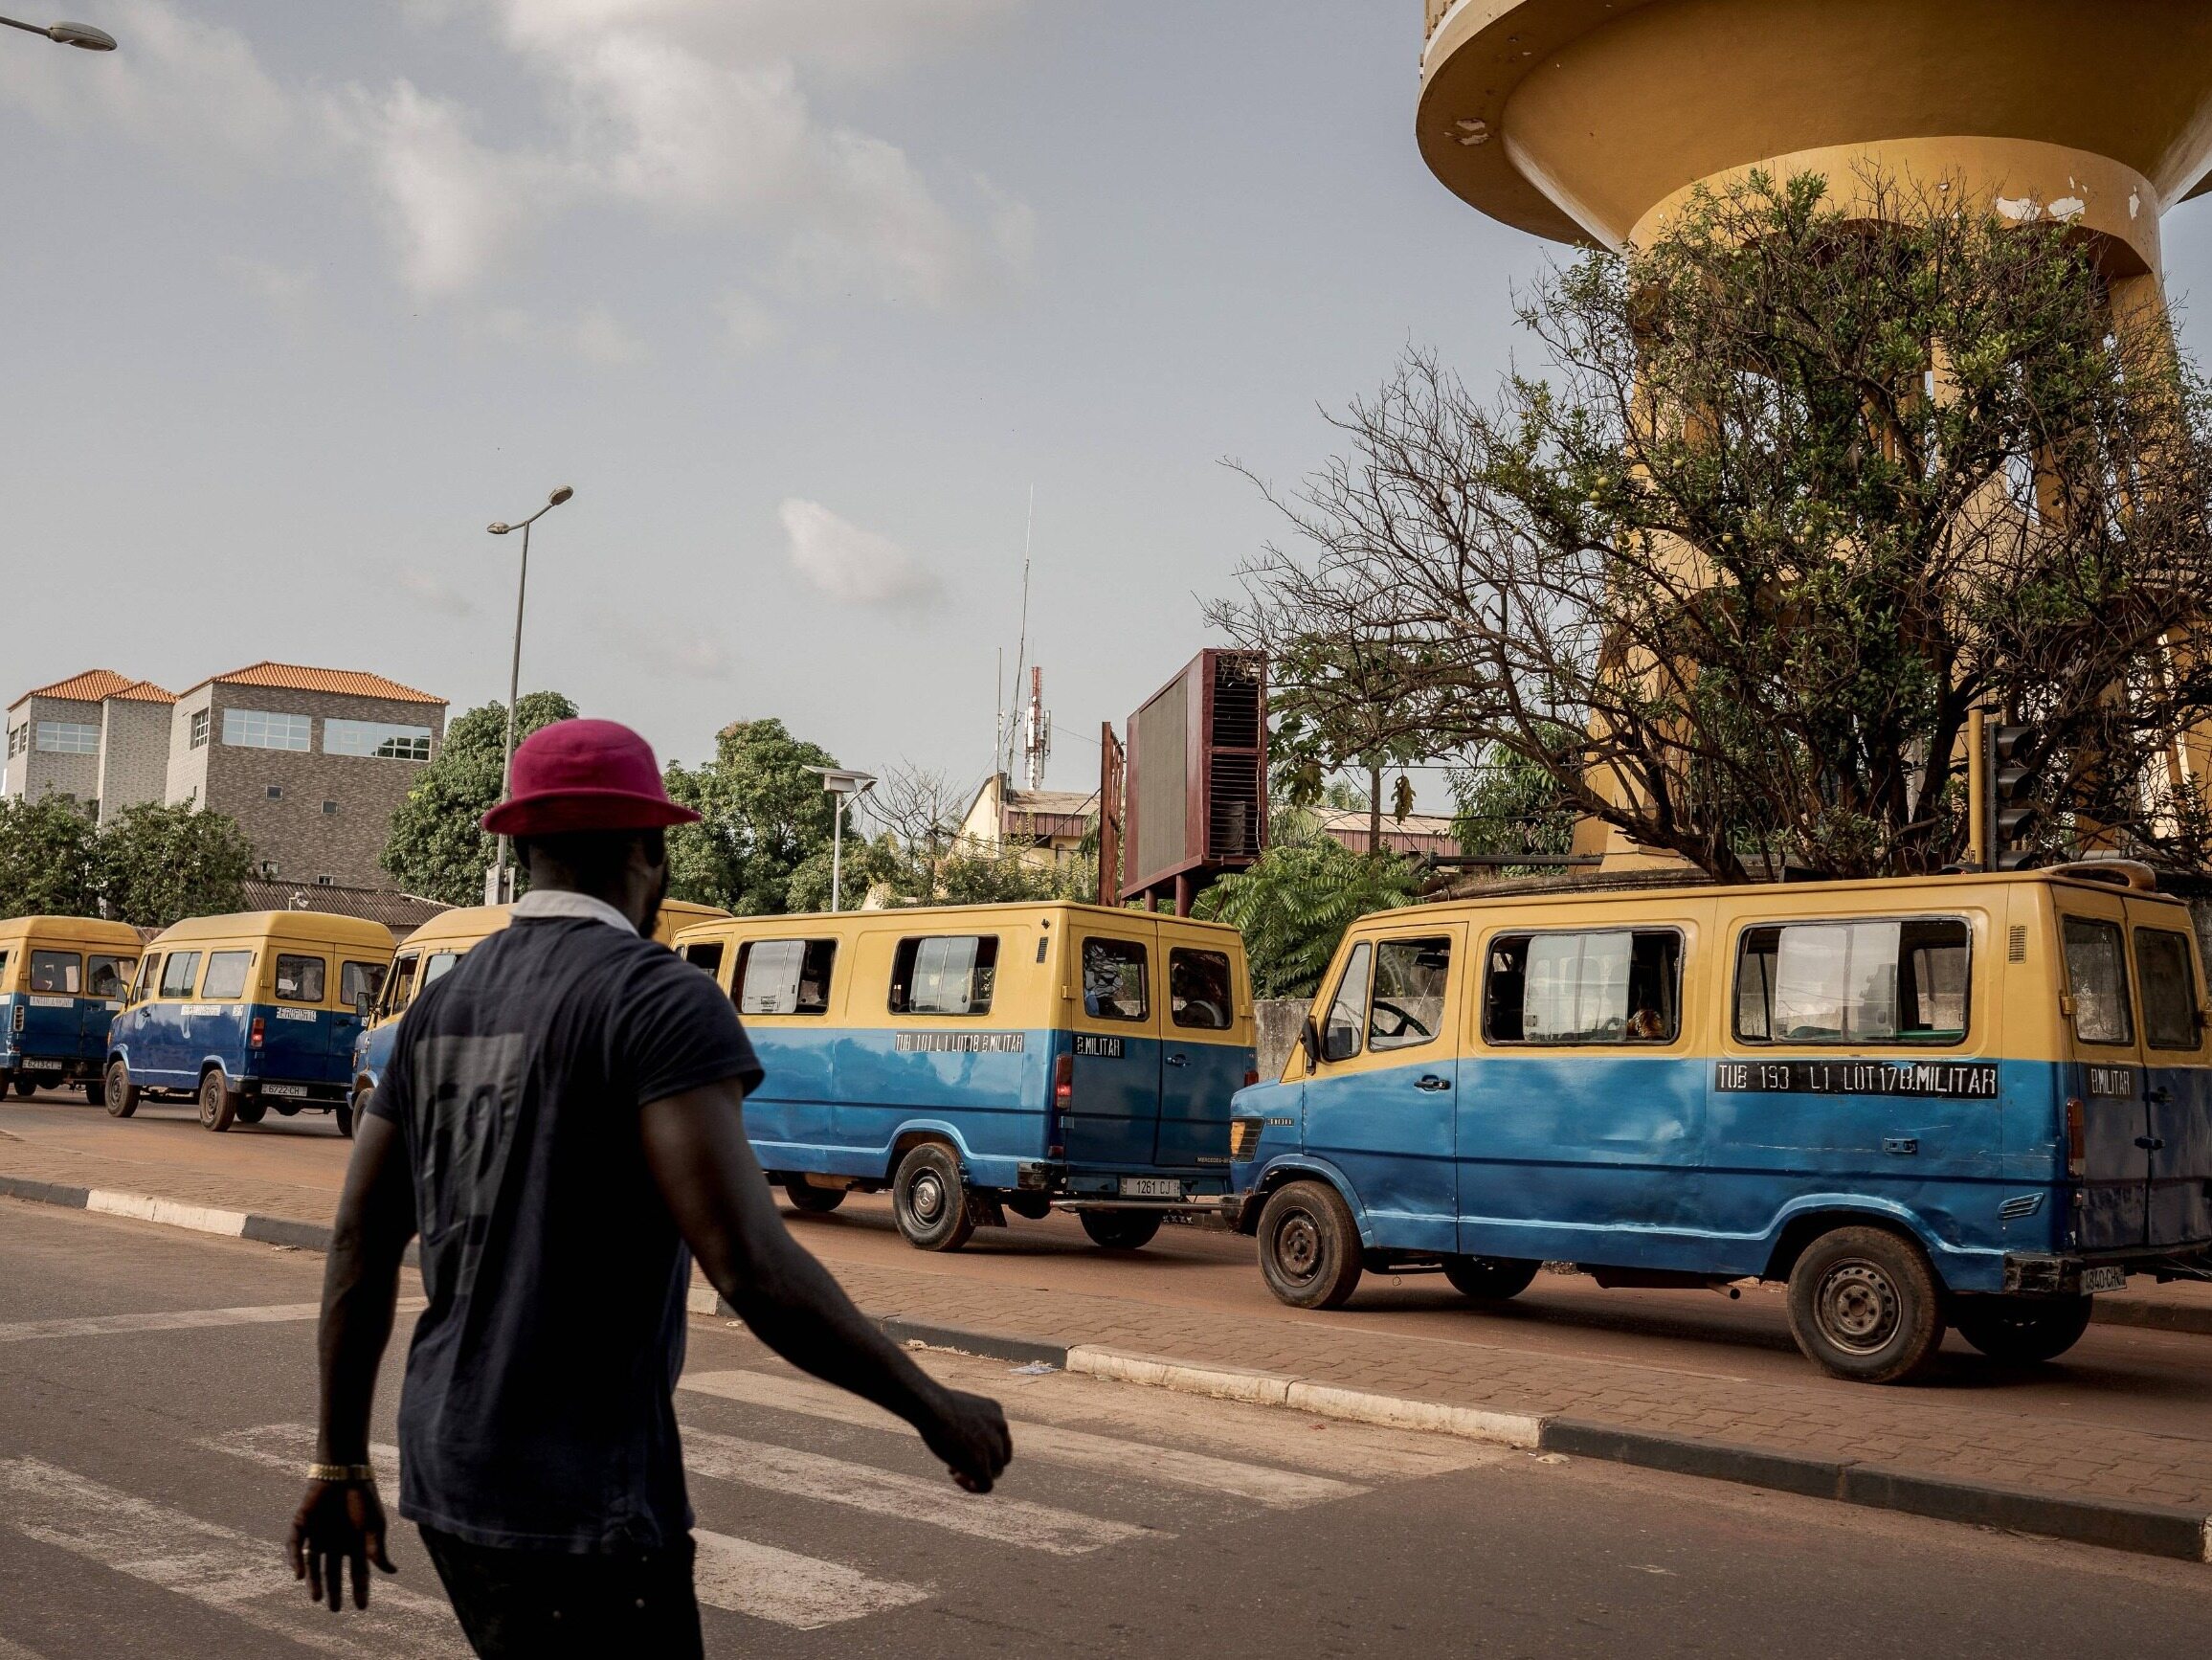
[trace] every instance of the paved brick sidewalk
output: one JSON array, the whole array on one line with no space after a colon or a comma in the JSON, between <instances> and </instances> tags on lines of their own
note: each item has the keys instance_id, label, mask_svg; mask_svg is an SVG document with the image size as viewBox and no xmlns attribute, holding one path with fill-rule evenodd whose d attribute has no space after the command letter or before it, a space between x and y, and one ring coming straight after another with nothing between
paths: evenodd
<instances>
[{"instance_id":1,"label":"paved brick sidewalk","mask_svg":"<svg viewBox=\"0 0 2212 1660\"><path fill-rule=\"evenodd\" d=\"M1596 1420L1616 1427L1683 1435L1802 1456L1884 1465L1925 1474L2065 1494L2130 1499L2212 1511L2212 1422L2202 1436L2153 1433L2045 1409L2015 1410L1986 1392L1927 1388L1886 1390L1837 1384L1808 1373L1804 1383L1746 1380L1362 1329L1357 1314L1249 1314L1173 1308L1141 1299L980 1283L961 1277L953 1264L906 1269L841 1263L833 1266L863 1308L952 1327L1126 1349L1202 1364L1287 1373L1317 1382L1462 1406ZM78 1187L108 1187L229 1209L326 1223L333 1197L325 1186L226 1178L39 1145L0 1133L0 1174Z\"/></svg>"}]
</instances>

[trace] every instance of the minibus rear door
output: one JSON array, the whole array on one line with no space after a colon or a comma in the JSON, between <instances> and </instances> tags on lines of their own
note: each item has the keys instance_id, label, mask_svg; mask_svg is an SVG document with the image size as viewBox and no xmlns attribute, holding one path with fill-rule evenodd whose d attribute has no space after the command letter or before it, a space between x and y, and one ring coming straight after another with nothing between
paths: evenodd
<instances>
[{"instance_id":1,"label":"minibus rear door","mask_svg":"<svg viewBox=\"0 0 2212 1660\"><path fill-rule=\"evenodd\" d=\"M1159 922L1160 1021L1162 1063L1158 1130L1152 1157L1161 1167L1223 1169L1229 1161L1229 1101L1250 1075L1254 1053L1239 1028L1248 1003L1235 959L1217 931L1164 918Z\"/></svg>"},{"instance_id":2,"label":"minibus rear door","mask_svg":"<svg viewBox=\"0 0 2212 1660\"><path fill-rule=\"evenodd\" d=\"M2212 1239L2212 1034L2204 1017L2204 995L2189 914L2175 904L2130 899L2126 903L2136 973L2149 1162L2146 1243L2155 1247L2181 1247Z\"/></svg>"},{"instance_id":3,"label":"minibus rear door","mask_svg":"<svg viewBox=\"0 0 2212 1660\"><path fill-rule=\"evenodd\" d=\"M1160 1113L1162 990L1156 924L1132 911L1126 921L1083 918L1075 933L1071 1026L1073 1092L1061 1112L1069 1167L1143 1169L1152 1164ZM1127 1197L1180 1197L1176 1192L1146 1193L1139 1186Z\"/></svg>"},{"instance_id":4,"label":"minibus rear door","mask_svg":"<svg viewBox=\"0 0 2212 1660\"><path fill-rule=\"evenodd\" d=\"M2070 1047L2060 1127L2062 1149L2080 1196L2076 1240L2082 1249L2104 1250L2142 1246L2148 1236L2147 1207L2151 1164L2143 1059L2134 990L2128 969L2125 905L2119 895L2069 890L2058 892L2058 924L2066 974L2062 1006Z\"/></svg>"}]
</instances>

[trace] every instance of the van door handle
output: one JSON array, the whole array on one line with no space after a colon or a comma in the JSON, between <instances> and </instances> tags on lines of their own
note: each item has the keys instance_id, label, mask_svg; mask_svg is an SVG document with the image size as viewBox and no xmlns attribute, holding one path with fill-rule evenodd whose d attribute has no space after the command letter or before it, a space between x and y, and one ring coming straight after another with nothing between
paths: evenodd
<instances>
[{"instance_id":1,"label":"van door handle","mask_svg":"<svg viewBox=\"0 0 2212 1660\"><path fill-rule=\"evenodd\" d=\"M2149 1152L2156 1152L2163 1150L2167 1144L2163 1138L2146 1135L2134 1138L2134 1145L2139 1149Z\"/></svg>"},{"instance_id":2,"label":"van door handle","mask_svg":"<svg viewBox=\"0 0 2212 1660\"><path fill-rule=\"evenodd\" d=\"M1436 1092L1449 1090L1452 1087L1450 1080L1432 1074L1427 1074L1419 1079L1416 1087L1423 1091Z\"/></svg>"},{"instance_id":3,"label":"van door handle","mask_svg":"<svg viewBox=\"0 0 2212 1660\"><path fill-rule=\"evenodd\" d=\"M2156 1087L2148 1091L2148 1098L2151 1103L2161 1106L2170 1104L2172 1099L2172 1090L2164 1087Z\"/></svg>"},{"instance_id":4,"label":"van door handle","mask_svg":"<svg viewBox=\"0 0 2212 1660\"><path fill-rule=\"evenodd\" d=\"M1188 1065L1188 1057L1180 1052L1165 1056L1165 1064L1172 1066L1182 1067Z\"/></svg>"}]
</instances>

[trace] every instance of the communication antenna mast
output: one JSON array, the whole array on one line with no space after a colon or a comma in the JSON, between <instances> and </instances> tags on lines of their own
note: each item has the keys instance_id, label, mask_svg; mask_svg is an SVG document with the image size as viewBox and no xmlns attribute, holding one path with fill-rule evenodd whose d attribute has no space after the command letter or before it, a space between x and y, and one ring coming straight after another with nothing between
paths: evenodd
<instances>
[{"instance_id":1,"label":"communication antenna mast","mask_svg":"<svg viewBox=\"0 0 2212 1660\"><path fill-rule=\"evenodd\" d=\"M1043 708L1041 695L1041 665L1032 666L1030 698L1024 724L1024 749L1027 788L1033 792L1042 790L1046 763L1051 748L1051 721L1049 713Z\"/></svg>"},{"instance_id":2,"label":"communication antenna mast","mask_svg":"<svg viewBox=\"0 0 2212 1660\"><path fill-rule=\"evenodd\" d=\"M1033 482L1029 491L1025 535L1020 618L1014 683L1018 692L1026 657L1026 626L1030 589L1036 487ZM1020 728L1016 721L1006 734L1006 740L1001 751L1004 758L1000 770L1010 774L1014 772L1014 737Z\"/></svg>"}]
</instances>

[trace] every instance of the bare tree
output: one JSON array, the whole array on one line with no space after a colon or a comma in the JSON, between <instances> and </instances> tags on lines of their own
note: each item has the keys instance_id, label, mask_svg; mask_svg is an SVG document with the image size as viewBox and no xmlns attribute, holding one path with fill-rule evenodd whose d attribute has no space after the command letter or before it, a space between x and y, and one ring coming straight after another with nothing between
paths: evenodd
<instances>
[{"instance_id":1,"label":"bare tree","mask_svg":"<svg viewBox=\"0 0 2212 1660\"><path fill-rule=\"evenodd\" d=\"M2193 738L2212 717L2212 668L2197 632L2212 612L2212 542L2206 535L2207 397L2163 329L2117 321L2089 242L2050 222L2024 225L1935 190L1862 179L1848 214L1817 178L1753 180L1693 200L1648 250L1589 256L1541 280L1517 310L1554 366L1550 380L1516 373L1486 404L1429 353L1410 352L1381 390L1334 419L1350 448L1289 496L1270 491L1305 545L1260 555L1212 618L1235 639L1320 658L1387 640L1383 679L1359 693L1416 721L1429 753L1508 755L1550 777L1562 803L1729 881L1803 866L1839 875L1933 871L1960 858L1965 835L1961 738L1974 707L2033 722L2044 735L2044 830L2199 865L2212 849Z\"/></svg>"}]
</instances>

